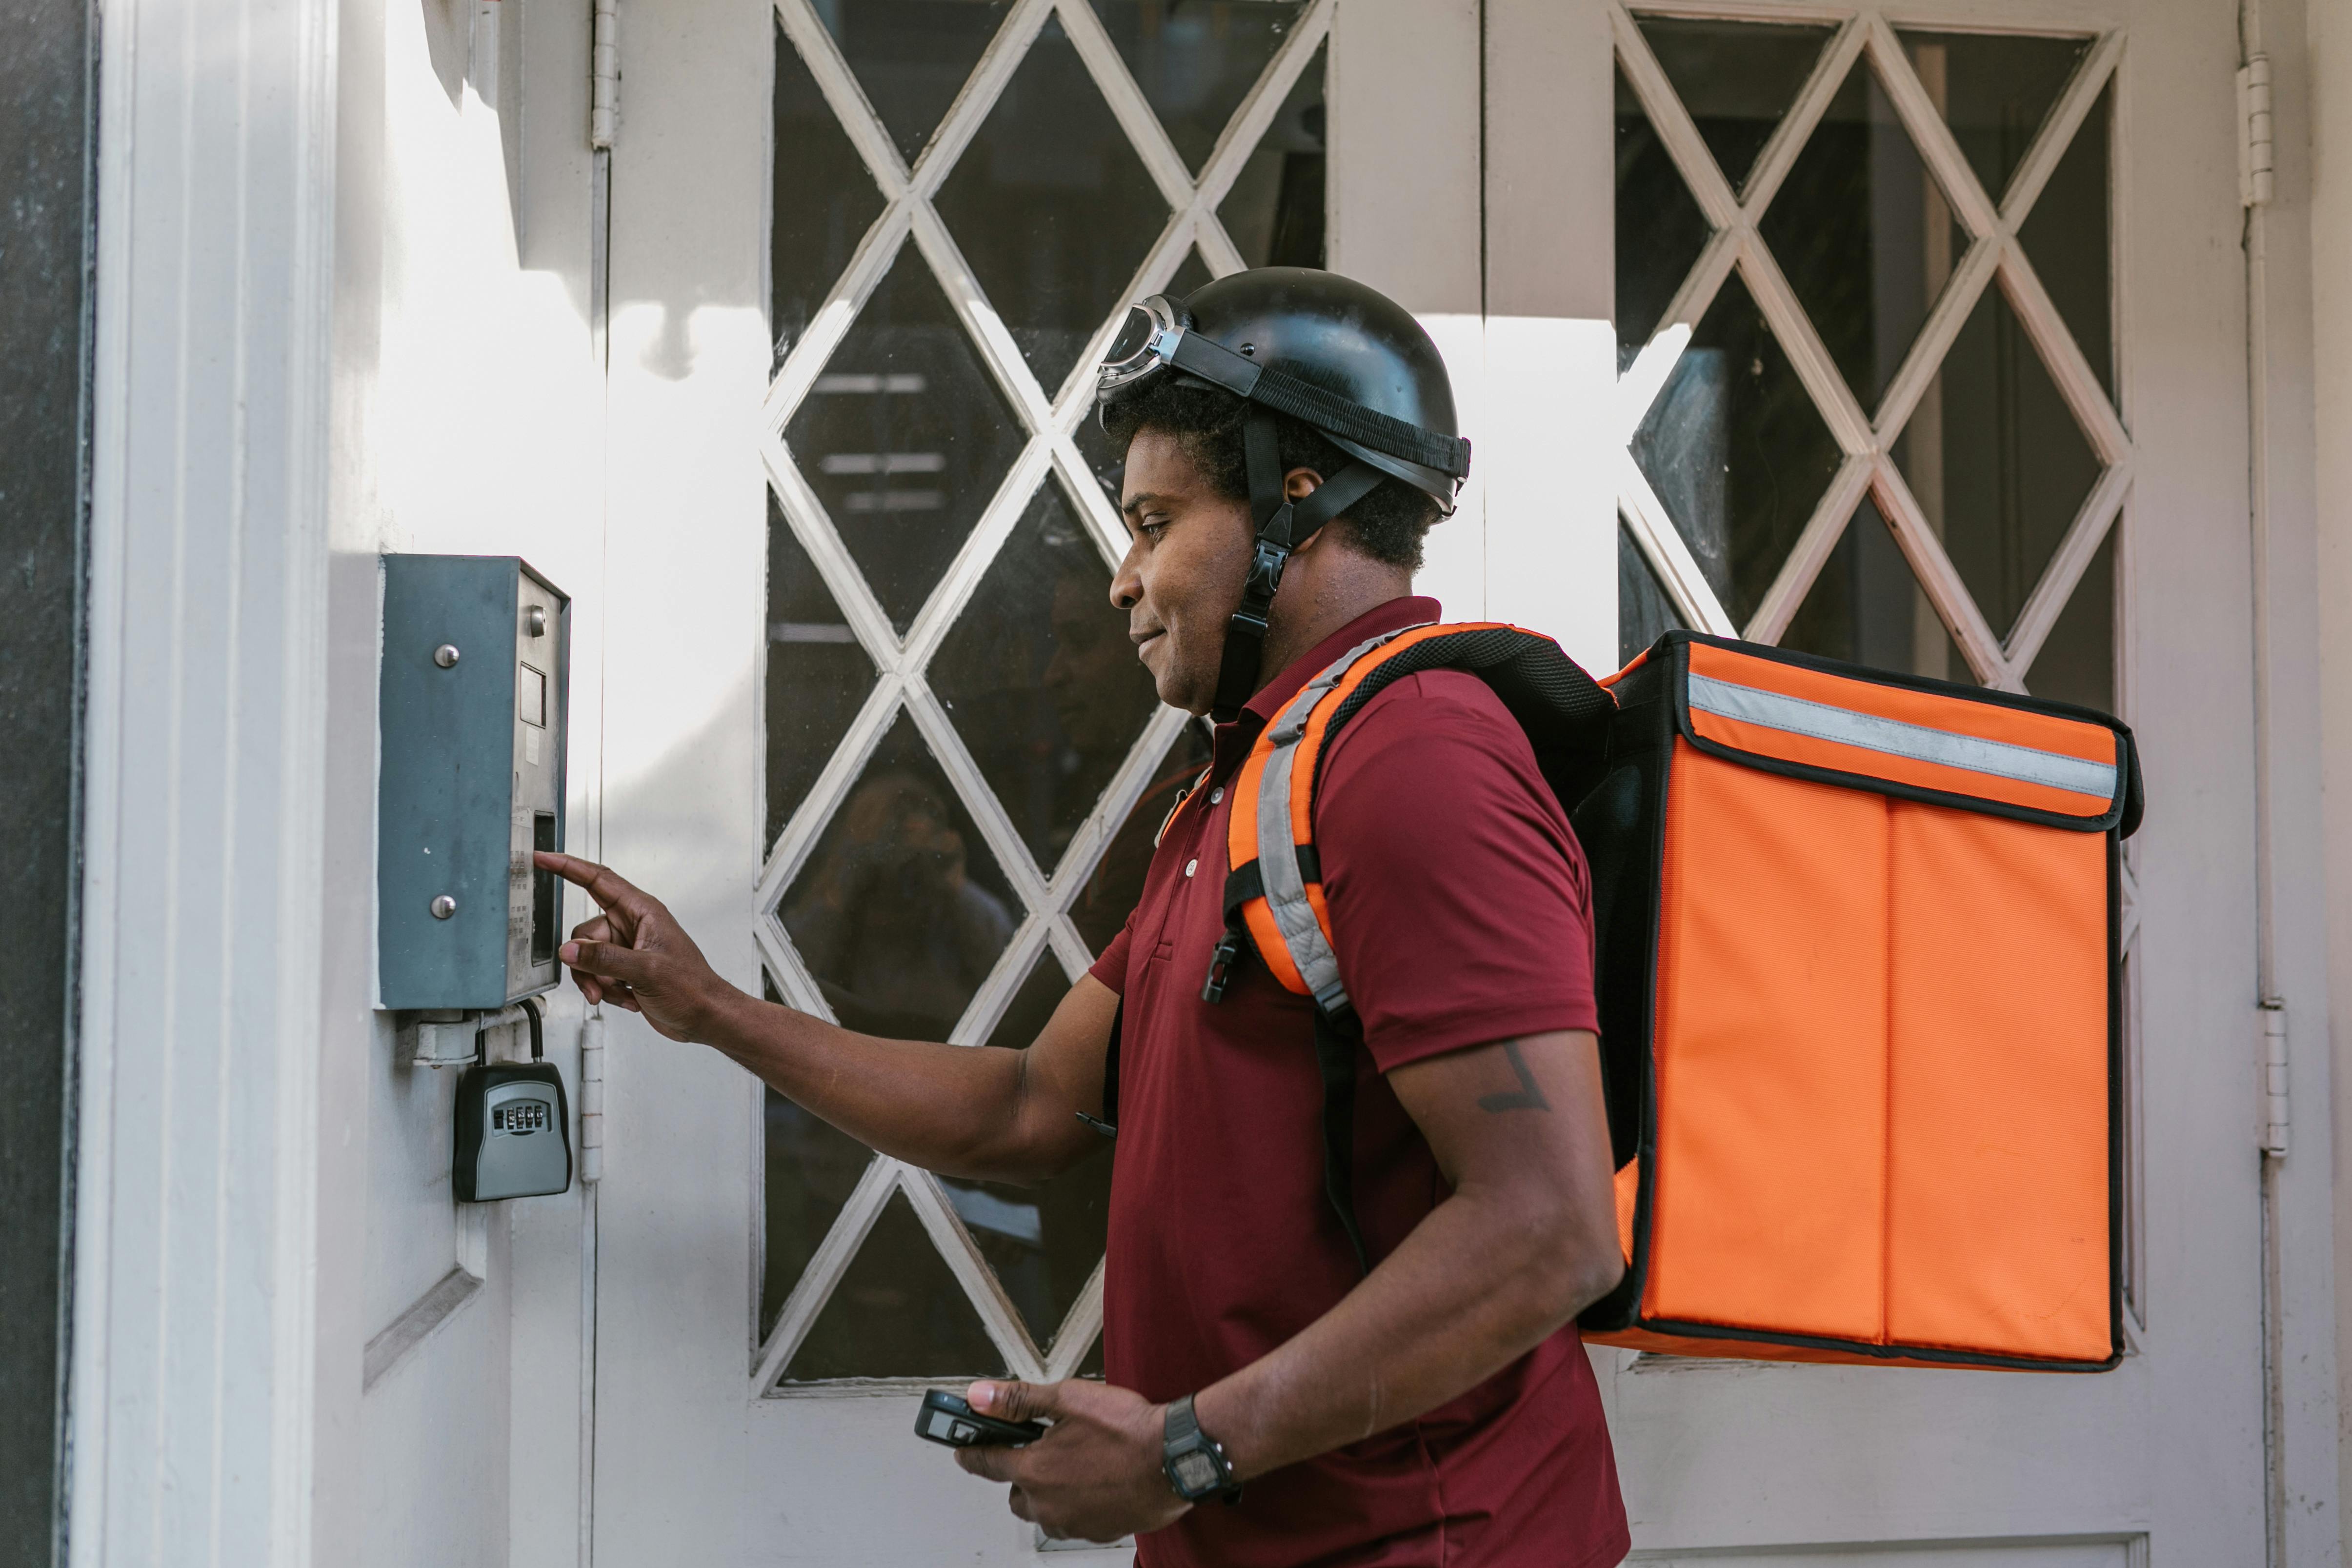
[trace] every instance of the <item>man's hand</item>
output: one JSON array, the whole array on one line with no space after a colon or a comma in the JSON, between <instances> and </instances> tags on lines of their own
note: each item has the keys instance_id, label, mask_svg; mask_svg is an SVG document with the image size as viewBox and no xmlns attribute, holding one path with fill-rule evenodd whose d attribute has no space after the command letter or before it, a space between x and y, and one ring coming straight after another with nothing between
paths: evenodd
<instances>
[{"instance_id":1,"label":"man's hand","mask_svg":"<svg viewBox=\"0 0 2352 1568\"><path fill-rule=\"evenodd\" d=\"M1013 1381L973 1383L966 1396L975 1411L1009 1421L1045 1419L1053 1423L1046 1436L1024 1447L981 1447L958 1450L957 1462L972 1474L1011 1483L1010 1507L1016 1517L1037 1523L1049 1537L1104 1542L1163 1527L1192 1507L1174 1493L1161 1468L1164 1409L1129 1390L1077 1379L1039 1386Z\"/></svg>"},{"instance_id":2,"label":"man's hand","mask_svg":"<svg viewBox=\"0 0 2352 1568\"><path fill-rule=\"evenodd\" d=\"M607 1002L642 1015L657 1032L673 1040L701 1040L717 1012L742 994L719 976L664 905L604 866L562 853L537 852L534 863L586 889L604 912L576 927L558 954L589 1003Z\"/></svg>"}]
</instances>

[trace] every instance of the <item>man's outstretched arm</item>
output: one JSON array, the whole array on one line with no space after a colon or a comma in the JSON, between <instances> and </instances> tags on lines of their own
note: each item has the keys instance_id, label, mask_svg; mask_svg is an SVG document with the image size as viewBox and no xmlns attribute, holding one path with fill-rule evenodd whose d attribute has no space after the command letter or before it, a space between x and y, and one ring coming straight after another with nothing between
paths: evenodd
<instances>
[{"instance_id":1,"label":"man's outstretched arm","mask_svg":"<svg viewBox=\"0 0 2352 1568\"><path fill-rule=\"evenodd\" d=\"M587 998L640 1013L665 1037L709 1045L743 1065L780 1093L867 1145L922 1167L958 1176L1020 1182L1041 1180L1097 1151L1102 1140L1076 1118L1099 1113L1106 1048L1118 998L1092 976L1081 977L1028 1050L958 1047L864 1036L744 993L718 975L665 906L605 867L568 855L541 852L534 860L587 890L603 912L578 927L558 954Z\"/></svg>"},{"instance_id":2,"label":"man's outstretched arm","mask_svg":"<svg viewBox=\"0 0 2352 1568\"><path fill-rule=\"evenodd\" d=\"M1471 1389L1537 1345L1614 1285L1622 1274L1597 1042L1588 1031L1545 1033L1429 1058L1391 1070L1386 1077L1426 1138L1453 1191L1352 1292L1294 1339L1196 1394L1199 1426L1223 1445L1242 1481L1402 1424ZM1184 1510L1160 1476L1161 1408L1126 1390L1075 1382L1040 1387L999 1382L973 1385L974 1405L1007 1418L1053 1417L1056 1429L1027 1448L970 1448L957 1456L966 1469L1013 1483L1013 1510L1055 1533L1109 1540L1129 1530L1156 1528Z\"/></svg>"}]
</instances>

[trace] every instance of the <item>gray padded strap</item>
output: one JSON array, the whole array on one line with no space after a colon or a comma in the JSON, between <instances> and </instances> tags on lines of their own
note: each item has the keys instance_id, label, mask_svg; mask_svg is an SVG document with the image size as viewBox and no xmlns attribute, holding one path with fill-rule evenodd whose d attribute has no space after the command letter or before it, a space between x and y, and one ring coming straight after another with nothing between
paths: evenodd
<instances>
[{"instance_id":1,"label":"gray padded strap","mask_svg":"<svg viewBox=\"0 0 2352 1568\"><path fill-rule=\"evenodd\" d=\"M1381 634L1359 644L1328 666L1284 707L1270 731L1272 749L1261 774L1257 803L1257 861L1267 905L1295 964L1320 1008L1334 1015L1350 1005L1336 958L1309 902L1290 829L1290 802L1298 743L1313 710L1359 660L1410 628Z\"/></svg>"}]
</instances>

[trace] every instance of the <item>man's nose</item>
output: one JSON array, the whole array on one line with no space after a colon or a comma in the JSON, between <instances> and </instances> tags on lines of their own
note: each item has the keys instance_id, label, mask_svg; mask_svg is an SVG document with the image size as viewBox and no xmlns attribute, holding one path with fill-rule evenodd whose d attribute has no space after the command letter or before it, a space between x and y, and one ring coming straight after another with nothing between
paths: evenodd
<instances>
[{"instance_id":1,"label":"man's nose","mask_svg":"<svg viewBox=\"0 0 2352 1568\"><path fill-rule=\"evenodd\" d=\"M1129 550L1122 559L1109 586L1108 595L1111 605L1123 612L1130 610L1142 598L1142 589L1137 562L1137 547L1131 543Z\"/></svg>"}]
</instances>

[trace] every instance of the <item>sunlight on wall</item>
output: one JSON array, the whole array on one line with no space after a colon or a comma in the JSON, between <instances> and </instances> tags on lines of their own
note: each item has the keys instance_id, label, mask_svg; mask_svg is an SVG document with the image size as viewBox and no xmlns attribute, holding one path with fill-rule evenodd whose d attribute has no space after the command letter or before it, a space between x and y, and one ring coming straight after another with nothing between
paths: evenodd
<instances>
[{"instance_id":1,"label":"sunlight on wall","mask_svg":"<svg viewBox=\"0 0 2352 1568\"><path fill-rule=\"evenodd\" d=\"M1617 532L1613 478L1618 421L1614 331L1608 321L1429 313L1419 318L1446 358L1464 431L1473 442L1472 471L1454 516L1433 530L1417 588L1441 599L1450 618L1506 620L1549 634L1577 660L1598 674L1617 668Z\"/></svg>"}]
</instances>

